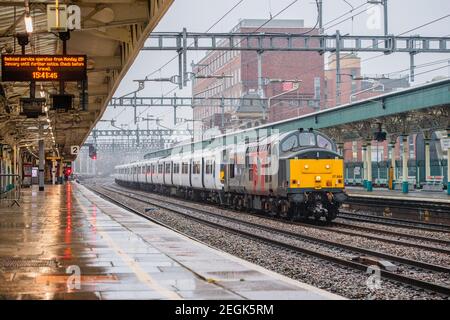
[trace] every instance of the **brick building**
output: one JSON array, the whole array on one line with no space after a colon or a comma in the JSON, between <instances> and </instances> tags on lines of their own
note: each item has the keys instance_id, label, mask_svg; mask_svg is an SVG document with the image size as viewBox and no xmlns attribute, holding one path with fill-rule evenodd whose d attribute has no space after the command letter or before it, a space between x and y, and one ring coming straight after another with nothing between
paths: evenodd
<instances>
[{"instance_id":1,"label":"brick building","mask_svg":"<svg viewBox=\"0 0 450 320\"><path fill-rule=\"evenodd\" d=\"M226 76L223 78L195 79L193 83L193 95L208 97L230 97L239 98L244 95L258 93L258 60L256 51L225 51L215 50L208 53L198 64L193 66L193 73L202 76ZM301 97L316 98L320 99L322 95L321 89L324 84L323 56L315 52L293 52L273 51L262 53L262 77L264 81L262 95L267 98L286 92L286 87L281 83L270 82L270 79L301 80L300 88L280 96L288 98ZM259 29L268 20L244 19L231 32L244 33L258 32L265 33L303 33L311 29L304 27L303 20L272 20ZM271 122L296 116L314 111L316 106L304 104L300 107L292 106L278 102L268 108L267 121ZM222 117L220 104L194 107L194 120L203 120L203 129L214 127L220 127ZM232 127L232 121L236 106L224 108L225 129ZM317 34L318 30L314 29L309 34Z\"/></svg>"}]
</instances>

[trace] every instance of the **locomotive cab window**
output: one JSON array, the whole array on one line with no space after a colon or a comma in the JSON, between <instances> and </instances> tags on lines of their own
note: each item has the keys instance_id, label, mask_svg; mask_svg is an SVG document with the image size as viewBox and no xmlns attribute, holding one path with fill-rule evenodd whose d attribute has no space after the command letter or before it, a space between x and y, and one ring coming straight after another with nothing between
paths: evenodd
<instances>
[{"instance_id":1,"label":"locomotive cab window","mask_svg":"<svg viewBox=\"0 0 450 320\"><path fill-rule=\"evenodd\" d=\"M314 134L307 132L309 133L303 132L305 133L300 133L299 136L300 146L304 147L307 146L316 146Z\"/></svg>"},{"instance_id":2,"label":"locomotive cab window","mask_svg":"<svg viewBox=\"0 0 450 320\"><path fill-rule=\"evenodd\" d=\"M328 139L321 135L317 135L317 143L318 147L330 150L331 152L333 149L333 143Z\"/></svg>"},{"instance_id":3,"label":"locomotive cab window","mask_svg":"<svg viewBox=\"0 0 450 320\"><path fill-rule=\"evenodd\" d=\"M296 134L293 134L285 139L282 143L281 146L281 150L284 152L290 151L298 147L298 138Z\"/></svg>"}]
</instances>

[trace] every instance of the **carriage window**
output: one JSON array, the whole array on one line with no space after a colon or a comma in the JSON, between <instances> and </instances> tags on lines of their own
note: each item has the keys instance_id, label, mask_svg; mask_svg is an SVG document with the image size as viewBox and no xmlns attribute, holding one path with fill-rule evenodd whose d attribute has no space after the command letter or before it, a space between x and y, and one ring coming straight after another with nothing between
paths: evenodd
<instances>
[{"instance_id":1,"label":"carriage window","mask_svg":"<svg viewBox=\"0 0 450 320\"><path fill-rule=\"evenodd\" d=\"M210 173L211 175L213 171L212 168L212 161L210 160L206 160L205 171L205 173L209 175Z\"/></svg>"},{"instance_id":2,"label":"carriage window","mask_svg":"<svg viewBox=\"0 0 450 320\"><path fill-rule=\"evenodd\" d=\"M301 133L299 134L300 146L316 146L314 134L312 133Z\"/></svg>"},{"instance_id":3,"label":"carriage window","mask_svg":"<svg viewBox=\"0 0 450 320\"><path fill-rule=\"evenodd\" d=\"M155 172L155 165L152 164L151 167L151 173L154 174Z\"/></svg>"},{"instance_id":4,"label":"carriage window","mask_svg":"<svg viewBox=\"0 0 450 320\"><path fill-rule=\"evenodd\" d=\"M174 174L178 174L179 172L179 166L181 166L177 163L174 163L173 166L173 172Z\"/></svg>"},{"instance_id":5,"label":"carriage window","mask_svg":"<svg viewBox=\"0 0 450 320\"><path fill-rule=\"evenodd\" d=\"M200 168L200 163L199 161L195 161L194 163L193 161L193 168L192 173L195 174L199 174L201 173Z\"/></svg>"},{"instance_id":6,"label":"carriage window","mask_svg":"<svg viewBox=\"0 0 450 320\"><path fill-rule=\"evenodd\" d=\"M331 141L320 135L317 135L317 141L318 147L330 150L332 150L332 145Z\"/></svg>"},{"instance_id":7,"label":"carriage window","mask_svg":"<svg viewBox=\"0 0 450 320\"><path fill-rule=\"evenodd\" d=\"M171 166L170 163L167 163L165 166L165 172L166 174L170 173Z\"/></svg>"},{"instance_id":8,"label":"carriage window","mask_svg":"<svg viewBox=\"0 0 450 320\"><path fill-rule=\"evenodd\" d=\"M159 174L163 173L163 164L158 164L158 173L161 173Z\"/></svg>"},{"instance_id":9,"label":"carriage window","mask_svg":"<svg viewBox=\"0 0 450 320\"><path fill-rule=\"evenodd\" d=\"M281 148L283 152L289 151L297 147L298 147L298 140L297 135L294 134L285 139L283 143L282 144Z\"/></svg>"},{"instance_id":10,"label":"carriage window","mask_svg":"<svg viewBox=\"0 0 450 320\"><path fill-rule=\"evenodd\" d=\"M188 163L184 163L183 161L182 166L182 174L188 174L189 172L189 167Z\"/></svg>"}]
</instances>

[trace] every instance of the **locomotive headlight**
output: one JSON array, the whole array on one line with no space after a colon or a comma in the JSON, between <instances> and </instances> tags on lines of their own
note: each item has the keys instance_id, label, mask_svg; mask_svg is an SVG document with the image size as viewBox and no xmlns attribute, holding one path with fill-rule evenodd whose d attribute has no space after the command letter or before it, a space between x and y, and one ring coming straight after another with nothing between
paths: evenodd
<instances>
[{"instance_id":1,"label":"locomotive headlight","mask_svg":"<svg viewBox=\"0 0 450 320\"><path fill-rule=\"evenodd\" d=\"M320 182L321 180L321 176L316 176L315 179L316 182Z\"/></svg>"},{"instance_id":2,"label":"locomotive headlight","mask_svg":"<svg viewBox=\"0 0 450 320\"><path fill-rule=\"evenodd\" d=\"M332 167L328 164L324 167L326 167L326 169L330 169Z\"/></svg>"},{"instance_id":3,"label":"locomotive headlight","mask_svg":"<svg viewBox=\"0 0 450 320\"><path fill-rule=\"evenodd\" d=\"M307 169L310 167L306 164L305 166L304 164L304 168Z\"/></svg>"}]
</instances>

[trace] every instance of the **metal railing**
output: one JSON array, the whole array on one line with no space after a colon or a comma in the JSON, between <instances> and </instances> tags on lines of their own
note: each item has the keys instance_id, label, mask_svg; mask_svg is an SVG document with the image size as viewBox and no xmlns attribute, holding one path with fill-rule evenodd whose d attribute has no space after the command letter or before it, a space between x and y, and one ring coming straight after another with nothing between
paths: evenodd
<instances>
[{"instance_id":1,"label":"metal railing","mask_svg":"<svg viewBox=\"0 0 450 320\"><path fill-rule=\"evenodd\" d=\"M0 206L7 202L7 204L11 203L11 206L16 205L20 207L19 200L20 202L21 188L21 179L19 175L15 174L0 174Z\"/></svg>"}]
</instances>

